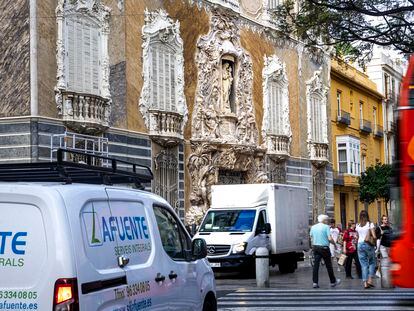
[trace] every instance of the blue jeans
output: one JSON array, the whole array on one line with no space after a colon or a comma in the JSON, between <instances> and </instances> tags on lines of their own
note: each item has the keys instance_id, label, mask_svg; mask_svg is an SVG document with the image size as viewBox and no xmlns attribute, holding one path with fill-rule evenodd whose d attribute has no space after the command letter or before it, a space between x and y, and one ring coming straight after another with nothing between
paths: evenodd
<instances>
[{"instance_id":1,"label":"blue jeans","mask_svg":"<svg viewBox=\"0 0 414 311\"><path fill-rule=\"evenodd\" d=\"M375 277L376 261L375 254L375 250L374 246L372 246L364 242L358 244L358 255L362 270L362 278L364 282L368 280L368 277Z\"/></svg>"}]
</instances>

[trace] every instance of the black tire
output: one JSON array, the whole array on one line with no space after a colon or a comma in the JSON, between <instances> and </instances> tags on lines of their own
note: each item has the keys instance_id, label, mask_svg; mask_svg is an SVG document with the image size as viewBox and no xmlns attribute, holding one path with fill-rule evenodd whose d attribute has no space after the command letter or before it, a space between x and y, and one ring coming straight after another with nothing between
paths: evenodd
<instances>
[{"instance_id":1,"label":"black tire","mask_svg":"<svg viewBox=\"0 0 414 311\"><path fill-rule=\"evenodd\" d=\"M203 304L203 311L217 311L217 301L215 295L211 292L209 292L206 297Z\"/></svg>"},{"instance_id":2,"label":"black tire","mask_svg":"<svg viewBox=\"0 0 414 311\"><path fill-rule=\"evenodd\" d=\"M279 270L281 274L294 273L297 267L297 263L295 262L282 262L284 263L279 263Z\"/></svg>"},{"instance_id":3,"label":"black tire","mask_svg":"<svg viewBox=\"0 0 414 311\"><path fill-rule=\"evenodd\" d=\"M255 261L253 261L240 272L241 275L245 278L254 279L256 276L256 268Z\"/></svg>"}]
</instances>

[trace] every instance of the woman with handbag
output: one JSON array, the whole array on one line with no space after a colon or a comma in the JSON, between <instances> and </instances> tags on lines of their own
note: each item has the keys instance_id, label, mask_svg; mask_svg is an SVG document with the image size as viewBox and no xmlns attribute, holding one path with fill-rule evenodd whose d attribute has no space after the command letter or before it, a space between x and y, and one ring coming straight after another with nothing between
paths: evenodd
<instances>
[{"instance_id":1,"label":"woman with handbag","mask_svg":"<svg viewBox=\"0 0 414 311\"><path fill-rule=\"evenodd\" d=\"M367 211L364 210L360 212L359 218L359 222L356 227L356 231L358 232L358 255L361 266L362 272L362 277L365 289L369 288L374 287L373 280L375 273L376 264L375 249L376 241L375 228L374 224L369 220L369 216Z\"/></svg>"}]
</instances>

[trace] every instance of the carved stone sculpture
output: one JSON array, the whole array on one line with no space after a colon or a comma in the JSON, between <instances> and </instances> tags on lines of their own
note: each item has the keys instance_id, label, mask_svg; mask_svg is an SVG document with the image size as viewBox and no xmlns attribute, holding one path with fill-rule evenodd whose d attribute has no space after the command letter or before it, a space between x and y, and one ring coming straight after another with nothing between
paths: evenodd
<instances>
[{"instance_id":1,"label":"carved stone sculpture","mask_svg":"<svg viewBox=\"0 0 414 311\"><path fill-rule=\"evenodd\" d=\"M264 150L258 146L258 133L252 99L253 76L251 59L249 55L240 45L239 21L234 15L228 15L216 9L211 10L210 32L198 40L196 61L198 72L198 80L195 103L192 118L192 150L187 164L191 174L191 191L190 198L191 206L186 215L186 221L190 224L199 222L206 211L210 206L211 200L210 196L211 186L218 183L220 171L225 172L233 171L240 176L244 176L244 182L254 183L267 181L267 176L264 172L263 167Z\"/></svg>"},{"instance_id":2,"label":"carved stone sculpture","mask_svg":"<svg viewBox=\"0 0 414 311\"><path fill-rule=\"evenodd\" d=\"M232 85L233 81L232 68L229 63L225 62L222 66L222 97L223 109L224 113L231 113L231 107L230 98Z\"/></svg>"},{"instance_id":3,"label":"carved stone sculpture","mask_svg":"<svg viewBox=\"0 0 414 311\"><path fill-rule=\"evenodd\" d=\"M252 64L251 59L247 52L241 47L238 21L236 17L213 9L212 12L210 33L200 38L197 45L198 51L196 58L196 63L199 70L198 75L198 81L192 123L192 139L210 139L216 141L231 143L238 143L257 144L257 128L251 124L256 121L253 113L250 117L250 127L246 122L245 115L253 111L252 94ZM234 59L234 63L238 65L233 68L229 62L223 61L223 57ZM228 112L234 112L236 117L232 119L227 116ZM234 103L231 102L232 87L234 92ZM228 125L230 121L234 125Z\"/></svg>"}]
</instances>

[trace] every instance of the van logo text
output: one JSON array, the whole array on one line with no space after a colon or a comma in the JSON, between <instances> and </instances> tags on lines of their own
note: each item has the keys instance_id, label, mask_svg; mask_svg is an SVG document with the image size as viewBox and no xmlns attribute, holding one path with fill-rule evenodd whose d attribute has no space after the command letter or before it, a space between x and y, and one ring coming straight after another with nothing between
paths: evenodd
<instances>
[{"instance_id":1,"label":"van logo text","mask_svg":"<svg viewBox=\"0 0 414 311\"><path fill-rule=\"evenodd\" d=\"M24 247L26 246L26 242L25 237L27 237L27 232L17 232L13 234L13 232L9 231L3 231L5 232L0 231L0 255L6 254L5 253L8 244L13 253L16 255L24 255L25 251Z\"/></svg>"}]
</instances>

